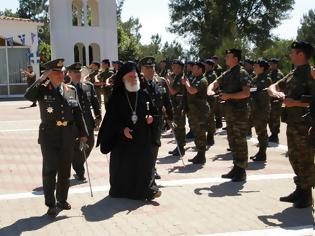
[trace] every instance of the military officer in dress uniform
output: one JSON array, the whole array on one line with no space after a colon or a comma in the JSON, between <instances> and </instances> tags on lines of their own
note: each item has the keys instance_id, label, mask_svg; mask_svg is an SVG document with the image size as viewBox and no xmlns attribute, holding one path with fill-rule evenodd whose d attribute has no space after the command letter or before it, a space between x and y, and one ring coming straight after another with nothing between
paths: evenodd
<instances>
[{"instance_id":1,"label":"military officer in dress uniform","mask_svg":"<svg viewBox=\"0 0 315 236\"><path fill-rule=\"evenodd\" d=\"M92 83L88 81L80 82L81 78L81 69L82 65L79 63L75 63L67 67L67 69L69 72L69 76L71 80L70 84L76 88L78 97L80 103L87 128L89 134L88 139L86 144L88 145L87 149L85 150L86 158L88 158L94 146L95 139L94 138L94 128L99 127L101 120L101 110L99 102ZM84 175L85 173L84 162L85 164L85 157L80 148L80 142L79 137L77 137L74 148L74 153L72 161L72 166L76 173L75 176L79 181L85 181L86 179ZM93 110L94 118L91 110L91 106Z\"/></svg>"},{"instance_id":2,"label":"military officer in dress uniform","mask_svg":"<svg viewBox=\"0 0 315 236\"><path fill-rule=\"evenodd\" d=\"M67 201L69 185L69 179L71 171L71 159L73 155L73 148L75 141L77 129L79 133L80 142L86 142L88 134L76 91L74 87L63 83L64 76L62 71L64 59L57 59L44 64L45 71L40 80L37 81L26 91L25 98L33 102L38 101L40 110L41 123L39 127L39 136L38 141L41 147L43 159L43 167L42 171L43 179L43 186L45 199L45 203L48 208L47 214L52 217L56 216L60 210L67 210L71 209L71 205Z\"/></svg>"},{"instance_id":3,"label":"military officer in dress uniform","mask_svg":"<svg viewBox=\"0 0 315 236\"><path fill-rule=\"evenodd\" d=\"M165 88L158 85L157 81L165 78L157 78L155 71L155 59L152 57L146 57L140 60L141 70L143 74L143 80L142 87L144 92L148 94L154 109L155 109L156 116L154 116L156 126L152 130L152 143L154 159L155 163L157 159L159 147L161 146L161 135L163 127L163 118L166 113L166 117L170 122L172 119L172 107L169 96ZM159 179L160 177L154 169L155 176Z\"/></svg>"}]
</instances>

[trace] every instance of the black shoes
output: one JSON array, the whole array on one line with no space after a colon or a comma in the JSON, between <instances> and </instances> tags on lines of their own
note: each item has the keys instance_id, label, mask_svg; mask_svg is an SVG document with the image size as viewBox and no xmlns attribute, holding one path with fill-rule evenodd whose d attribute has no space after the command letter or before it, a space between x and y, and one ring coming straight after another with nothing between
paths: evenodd
<instances>
[{"instance_id":1,"label":"black shoes","mask_svg":"<svg viewBox=\"0 0 315 236\"><path fill-rule=\"evenodd\" d=\"M83 175L85 174L74 174L75 179L79 181L85 182L86 180L85 176Z\"/></svg>"},{"instance_id":2,"label":"black shoes","mask_svg":"<svg viewBox=\"0 0 315 236\"><path fill-rule=\"evenodd\" d=\"M279 144L279 141L278 134L276 134L272 133L270 137L268 138L268 142L271 142Z\"/></svg>"},{"instance_id":3,"label":"black shoes","mask_svg":"<svg viewBox=\"0 0 315 236\"><path fill-rule=\"evenodd\" d=\"M204 164L206 163L205 152L206 151L199 151L196 156L193 159L189 159L188 161L193 163L194 164Z\"/></svg>"},{"instance_id":4,"label":"black shoes","mask_svg":"<svg viewBox=\"0 0 315 236\"><path fill-rule=\"evenodd\" d=\"M284 197L280 197L280 201L285 202L293 203L293 206L296 208L306 208L312 205L312 200L311 189L304 190L299 187L296 187L295 191L293 192L289 195Z\"/></svg>"},{"instance_id":5,"label":"black shoes","mask_svg":"<svg viewBox=\"0 0 315 236\"><path fill-rule=\"evenodd\" d=\"M32 103L34 104L30 105L30 107L36 107L38 105L36 103Z\"/></svg>"},{"instance_id":6,"label":"black shoes","mask_svg":"<svg viewBox=\"0 0 315 236\"><path fill-rule=\"evenodd\" d=\"M60 210L55 206L51 207L49 207L47 213L46 213L49 217L53 218L57 217L58 213L59 215Z\"/></svg>"},{"instance_id":7,"label":"black shoes","mask_svg":"<svg viewBox=\"0 0 315 236\"><path fill-rule=\"evenodd\" d=\"M71 209L71 205L66 201L62 201L64 202L57 202L57 208L64 210L70 210Z\"/></svg>"},{"instance_id":8,"label":"black shoes","mask_svg":"<svg viewBox=\"0 0 315 236\"><path fill-rule=\"evenodd\" d=\"M213 146L215 142L214 141L214 135L213 135L209 133L207 135L207 145L209 146Z\"/></svg>"},{"instance_id":9,"label":"black shoes","mask_svg":"<svg viewBox=\"0 0 315 236\"><path fill-rule=\"evenodd\" d=\"M235 165L234 166L231 170L231 171L226 174L224 174L220 177L225 178L227 178L232 180L232 182L241 182L246 180L246 172L244 168L239 167Z\"/></svg>"},{"instance_id":10,"label":"black shoes","mask_svg":"<svg viewBox=\"0 0 315 236\"><path fill-rule=\"evenodd\" d=\"M174 154L177 149L177 147L172 151L167 152L172 155L173 155L173 152Z\"/></svg>"},{"instance_id":11,"label":"black shoes","mask_svg":"<svg viewBox=\"0 0 315 236\"><path fill-rule=\"evenodd\" d=\"M220 119L216 119L216 129L222 128L223 127L222 120Z\"/></svg>"},{"instance_id":12,"label":"black shoes","mask_svg":"<svg viewBox=\"0 0 315 236\"><path fill-rule=\"evenodd\" d=\"M179 148L179 150L178 149L177 147L172 154L174 157L178 157L186 155L185 154L185 149L183 148ZM180 153L179 151L180 150Z\"/></svg>"},{"instance_id":13,"label":"black shoes","mask_svg":"<svg viewBox=\"0 0 315 236\"><path fill-rule=\"evenodd\" d=\"M298 200L293 203L293 206L296 208L306 208L312 206L312 198L311 187L310 189L304 190L301 189L299 192Z\"/></svg>"},{"instance_id":14,"label":"black shoes","mask_svg":"<svg viewBox=\"0 0 315 236\"><path fill-rule=\"evenodd\" d=\"M194 136L191 130L186 134L186 139L194 139Z\"/></svg>"},{"instance_id":15,"label":"black shoes","mask_svg":"<svg viewBox=\"0 0 315 236\"><path fill-rule=\"evenodd\" d=\"M154 174L154 178L157 179L161 179L161 177L156 171Z\"/></svg>"},{"instance_id":16,"label":"black shoes","mask_svg":"<svg viewBox=\"0 0 315 236\"><path fill-rule=\"evenodd\" d=\"M261 148L256 155L249 158L256 162L265 162L266 160L266 151L262 151Z\"/></svg>"}]
</instances>

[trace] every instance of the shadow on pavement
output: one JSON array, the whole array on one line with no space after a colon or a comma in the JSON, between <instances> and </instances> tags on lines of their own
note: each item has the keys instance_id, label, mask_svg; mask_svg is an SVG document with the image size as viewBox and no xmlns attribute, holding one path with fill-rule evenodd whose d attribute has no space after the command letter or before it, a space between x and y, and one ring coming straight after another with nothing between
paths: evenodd
<instances>
[{"instance_id":1,"label":"shadow on pavement","mask_svg":"<svg viewBox=\"0 0 315 236\"><path fill-rule=\"evenodd\" d=\"M264 169L266 167L267 163L265 162L254 162L252 161L248 163L248 167L247 170L257 170Z\"/></svg>"},{"instance_id":2,"label":"shadow on pavement","mask_svg":"<svg viewBox=\"0 0 315 236\"><path fill-rule=\"evenodd\" d=\"M157 164L172 164L178 162L179 158L180 157L175 157L171 155L166 156L161 158L158 158L158 160Z\"/></svg>"},{"instance_id":3,"label":"shadow on pavement","mask_svg":"<svg viewBox=\"0 0 315 236\"><path fill-rule=\"evenodd\" d=\"M0 235L4 235L2 236L9 235L20 235L25 232L34 231L42 228L52 223L69 218L65 216L58 216L54 219L49 218L47 215L42 215L44 216L39 216L22 219L17 220L16 222L11 225L4 227L0 229Z\"/></svg>"},{"instance_id":4,"label":"shadow on pavement","mask_svg":"<svg viewBox=\"0 0 315 236\"><path fill-rule=\"evenodd\" d=\"M182 166L175 166L170 169L169 169L168 173L175 173L173 172L180 173L192 173L196 172L204 167L202 166L204 165L198 164L188 164L190 165Z\"/></svg>"},{"instance_id":5,"label":"shadow on pavement","mask_svg":"<svg viewBox=\"0 0 315 236\"><path fill-rule=\"evenodd\" d=\"M231 152L228 153L222 154L220 154L216 155L212 160L213 162L219 160L225 161L229 161L233 160L233 157Z\"/></svg>"},{"instance_id":6,"label":"shadow on pavement","mask_svg":"<svg viewBox=\"0 0 315 236\"><path fill-rule=\"evenodd\" d=\"M244 188L244 184L247 182L223 182L223 183L216 185L214 185L208 188L209 187L201 188L196 188L194 191L195 194L200 195L204 194L208 194L209 197L216 197L235 196L241 196L243 192L244 193L259 192L257 191L240 191Z\"/></svg>"},{"instance_id":7,"label":"shadow on pavement","mask_svg":"<svg viewBox=\"0 0 315 236\"><path fill-rule=\"evenodd\" d=\"M310 208L299 209L292 207L286 209L279 213L273 214L275 215L268 215L258 216L258 219L268 226L274 226L286 228L289 227L293 227L311 225L313 224L312 211L313 210L309 207Z\"/></svg>"},{"instance_id":8,"label":"shadow on pavement","mask_svg":"<svg viewBox=\"0 0 315 236\"><path fill-rule=\"evenodd\" d=\"M143 206L148 205L159 206L159 203L153 201L149 202L143 201L133 200L121 198L112 198L108 196L92 205L87 205L82 207L81 210L86 220L86 221L93 222L101 221L106 220L111 218L116 214L118 213L127 211L126 215L127 214L129 214L134 211Z\"/></svg>"}]
</instances>

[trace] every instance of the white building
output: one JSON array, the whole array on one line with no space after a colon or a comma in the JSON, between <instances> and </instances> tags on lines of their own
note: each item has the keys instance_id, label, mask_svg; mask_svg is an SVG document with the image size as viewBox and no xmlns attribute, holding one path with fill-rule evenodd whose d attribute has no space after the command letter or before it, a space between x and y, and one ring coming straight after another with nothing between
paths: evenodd
<instances>
[{"instance_id":1,"label":"white building","mask_svg":"<svg viewBox=\"0 0 315 236\"><path fill-rule=\"evenodd\" d=\"M93 61L100 61L106 58L112 60L117 60L118 56L117 29L116 2L115 0L49 0L50 29L51 33L52 59L63 58L65 59L65 64L71 64L74 62L80 62L84 65L87 65Z\"/></svg>"},{"instance_id":2,"label":"white building","mask_svg":"<svg viewBox=\"0 0 315 236\"><path fill-rule=\"evenodd\" d=\"M31 63L38 77L39 75L39 61L37 57L38 47L38 28L43 24L38 22L27 19L0 16L0 97L20 96L24 94L27 86L20 71L27 67ZM13 38L13 46L9 45L9 38Z\"/></svg>"}]
</instances>

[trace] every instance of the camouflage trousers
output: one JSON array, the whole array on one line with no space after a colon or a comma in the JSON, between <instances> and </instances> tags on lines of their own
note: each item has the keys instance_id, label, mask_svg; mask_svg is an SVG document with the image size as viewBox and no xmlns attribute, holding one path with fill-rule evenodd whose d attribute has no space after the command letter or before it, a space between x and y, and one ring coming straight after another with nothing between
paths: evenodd
<instances>
[{"instance_id":1,"label":"camouflage trousers","mask_svg":"<svg viewBox=\"0 0 315 236\"><path fill-rule=\"evenodd\" d=\"M288 154L290 163L296 175L294 179L295 184L303 189L308 189L315 186L315 167L314 160L315 150L309 146L308 139L308 132L310 125L305 122L301 122L297 123L288 123L287 128L287 132Z\"/></svg>"},{"instance_id":2,"label":"camouflage trousers","mask_svg":"<svg viewBox=\"0 0 315 236\"><path fill-rule=\"evenodd\" d=\"M208 105L209 103L210 110L207 120L207 129L206 131L211 134L214 135L216 130L215 115L215 110L217 105L216 103L216 99L214 98L209 98L208 101Z\"/></svg>"},{"instance_id":3,"label":"camouflage trousers","mask_svg":"<svg viewBox=\"0 0 315 236\"><path fill-rule=\"evenodd\" d=\"M259 111L254 109L253 111L252 109L253 125L254 125L257 136L258 136L259 146L261 149L266 150L268 146L268 138L267 127L269 116L270 111Z\"/></svg>"},{"instance_id":4,"label":"camouflage trousers","mask_svg":"<svg viewBox=\"0 0 315 236\"><path fill-rule=\"evenodd\" d=\"M173 112L173 121L175 124L174 133L178 143L179 148L183 148L186 144L185 135L186 137L185 123L186 125L185 113L181 109L175 108Z\"/></svg>"},{"instance_id":5,"label":"camouflage trousers","mask_svg":"<svg viewBox=\"0 0 315 236\"><path fill-rule=\"evenodd\" d=\"M271 133L275 134L279 134L280 132L280 120L282 109L282 103L280 102L271 101L271 110L269 120L269 128L271 132Z\"/></svg>"},{"instance_id":6,"label":"camouflage trousers","mask_svg":"<svg viewBox=\"0 0 315 236\"><path fill-rule=\"evenodd\" d=\"M190 120L191 124L191 128L194 135L194 140L197 152L198 151L205 151L206 149L206 140L207 122L207 118L209 117L208 113L210 112L203 113L193 112L188 112L188 119Z\"/></svg>"},{"instance_id":7,"label":"camouflage trousers","mask_svg":"<svg viewBox=\"0 0 315 236\"><path fill-rule=\"evenodd\" d=\"M227 129L227 134L229 145L231 149L233 157L233 164L242 168L247 168L248 162L248 149L246 137L248 129L248 110L246 106L242 109L229 109L230 105L226 104L225 113Z\"/></svg>"}]
</instances>

